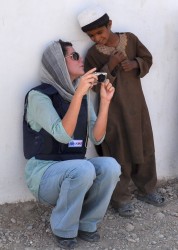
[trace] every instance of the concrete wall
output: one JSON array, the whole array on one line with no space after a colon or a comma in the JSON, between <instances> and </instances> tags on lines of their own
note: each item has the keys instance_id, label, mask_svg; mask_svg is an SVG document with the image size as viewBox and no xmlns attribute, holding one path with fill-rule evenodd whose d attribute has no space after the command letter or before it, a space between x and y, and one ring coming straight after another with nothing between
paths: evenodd
<instances>
[{"instance_id":1,"label":"concrete wall","mask_svg":"<svg viewBox=\"0 0 178 250\"><path fill-rule=\"evenodd\" d=\"M178 28L177 23L178 1L174 0L136 0L102 0L98 1L94 0L77 0L73 1L69 0L28 0L24 1L18 0L1 0L0 15L0 112L1 119L0 129L0 203L23 201L33 198L27 189L24 180L24 172L25 160L22 152L22 125L23 105L25 93L32 87L37 84L39 63L40 63L41 54L46 44L52 40L62 39L72 41L77 51L84 55L87 47L92 44L85 34L81 32L76 19L77 13L85 7L93 3L99 3L107 10L113 22L113 31L130 31L136 34L152 53L154 58L154 64L149 74L142 80L142 84L147 102L150 112L154 133L156 150L157 170L159 179L178 176L178 134L177 130L178 124L178 110L177 108L178 98ZM88 153L90 155L94 153L91 146Z\"/></svg>"}]
</instances>

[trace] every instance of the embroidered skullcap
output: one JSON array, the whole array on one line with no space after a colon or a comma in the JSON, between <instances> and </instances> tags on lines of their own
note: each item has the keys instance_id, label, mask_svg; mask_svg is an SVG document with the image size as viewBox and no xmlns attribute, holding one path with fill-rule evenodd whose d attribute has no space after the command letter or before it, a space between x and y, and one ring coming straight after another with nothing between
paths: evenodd
<instances>
[{"instance_id":1,"label":"embroidered skullcap","mask_svg":"<svg viewBox=\"0 0 178 250\"><path fill-rule=\"evenodd\" d=\"M84 10L78 15L78 19L81 29L85 32L95 29L99 27L101 27L107 24L109 20L109 17L107 13L99 6L94 6L96 7L91 7Z\"/></svg>"}]
</instances>

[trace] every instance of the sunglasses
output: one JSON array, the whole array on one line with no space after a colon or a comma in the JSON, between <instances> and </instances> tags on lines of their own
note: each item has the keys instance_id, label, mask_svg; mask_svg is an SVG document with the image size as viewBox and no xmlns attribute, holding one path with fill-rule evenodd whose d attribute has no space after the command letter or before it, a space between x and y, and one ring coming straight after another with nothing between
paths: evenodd
<instances>
[{"instance_id":1,"label":"sunglasses","mask_svg":"<svg viewBox=\"0 0 178 250\"><path fill-rule=\"evenodd\" d=\"M71 57L73 59L71 60L78 61L80 57L79 53L75 52L73 52L73 53L65 57L66 58Z\"/></svg>"}]
</instances>

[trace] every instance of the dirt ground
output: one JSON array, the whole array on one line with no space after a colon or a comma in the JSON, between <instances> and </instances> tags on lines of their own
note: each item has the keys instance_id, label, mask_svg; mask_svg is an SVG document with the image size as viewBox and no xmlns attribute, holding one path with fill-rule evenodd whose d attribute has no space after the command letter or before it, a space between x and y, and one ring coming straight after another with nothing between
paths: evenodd
<instances>
[{"instance_id":1,"label":"dirt ground","mask_svg":"<svg viewBox=\"0 0 178 250\"><path fill-rule=\"evenodd\" d=\"M136 211L135 216L129 219L120 217L110 206L104 219L104 220L99 227L99 231L101 235L101 241L98 243L88 243L79 239L78 242L78 250L146 250L148 249L155 250L159 249L164 250L178 250L178 179L174 179L160 184L158 189L166 198L167 203L166 206L160 208L149 205L137 200L133 194L133 201ZM50 227L49 220L51 208L45 206L31 200L30 202L0 205L0 249L17 250L59 250L58 244L52 234Z\"/></svg>"}]
</instances>

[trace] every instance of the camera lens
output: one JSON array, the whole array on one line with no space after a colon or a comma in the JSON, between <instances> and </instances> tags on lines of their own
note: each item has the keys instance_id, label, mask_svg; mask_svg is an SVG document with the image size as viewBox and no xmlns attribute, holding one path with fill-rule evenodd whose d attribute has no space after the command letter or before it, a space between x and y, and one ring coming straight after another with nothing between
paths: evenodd
<instances>
[{"instance_id":1,"label":"camera lens","mask_svg":"<svg viewBox=\"0 0 178 250\"><path fill-rule=\"evenodd\" d=\"M99 75L98 76L98 82L104 82L105 80L105 75L101 74Z\"/></svg>"}]
</instances>

